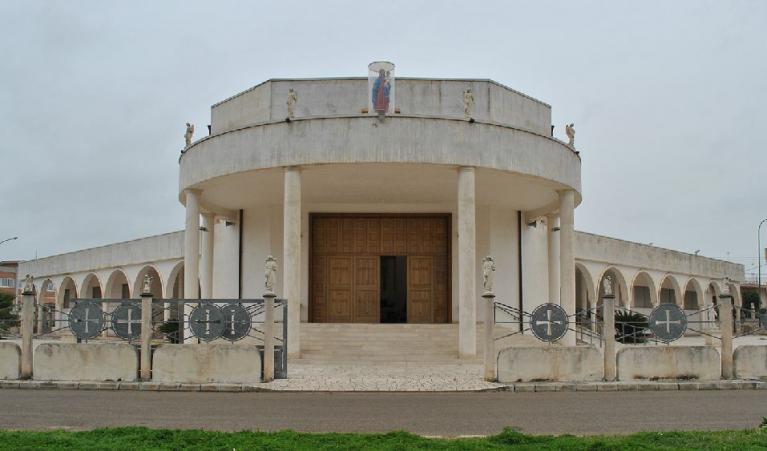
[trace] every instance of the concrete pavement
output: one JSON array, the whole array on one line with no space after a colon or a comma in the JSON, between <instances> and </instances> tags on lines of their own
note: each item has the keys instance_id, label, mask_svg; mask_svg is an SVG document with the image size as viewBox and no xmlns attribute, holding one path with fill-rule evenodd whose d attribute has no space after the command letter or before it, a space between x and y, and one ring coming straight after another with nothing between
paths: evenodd
<instances>
[{"instance_id":1,"label":"concrete pavement","mask_svg":"<svg viewBox=\"0 0 767 451\"><path fill-rule=\"evenodd\" d=\"M4 389L0 393L0 427L10 429L82 429L134 425L158 428L200 428L218 430L271 430L292 429L311 432L378 432L401 430L434 436L482 435L499 433L506 425L535 434L617 434L642 431L740 429L756 427L767 413L767 390L745 390L631 392L477 393L267 393L167 392Z\"/></svg>"}]
</instances>

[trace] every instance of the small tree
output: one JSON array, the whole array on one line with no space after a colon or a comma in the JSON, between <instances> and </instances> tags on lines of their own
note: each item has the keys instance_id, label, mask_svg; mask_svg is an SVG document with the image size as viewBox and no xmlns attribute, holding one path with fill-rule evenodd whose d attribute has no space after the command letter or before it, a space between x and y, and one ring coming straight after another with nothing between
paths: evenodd
<instances>
[{"instance_id":1,"label":"small tree","mask_svg":"<svg viewBox=\"0 0 767 451\"><path fill-rule=\"evenodd\" d=\"M12 327L18 327L18 316L13 311L14 304L13 306L14 297L6 294L0 294L0 337L7 335Z\"/></svg>"},{"instance_id":2,"label":"small tree","mask_svg":"<svg viewBox=\"0 0 767 451\"><path fill-rule=\"evenodd\" d=\"M618 342L626 344L635 344L647 342L645 334L649 327L649 322L646 316L636 312L620 310L616 312L615 317L616 339Z\"/></svg>"}]
</instances>

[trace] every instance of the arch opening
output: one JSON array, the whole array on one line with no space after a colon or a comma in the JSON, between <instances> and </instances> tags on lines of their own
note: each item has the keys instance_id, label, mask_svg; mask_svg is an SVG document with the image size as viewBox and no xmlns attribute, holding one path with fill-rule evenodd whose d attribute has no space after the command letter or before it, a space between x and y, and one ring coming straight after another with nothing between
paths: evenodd
<instances>
[{"instance_id":1,"label":"arch opening","mask_svg":"<svg viewBox=\"0 0 767 451\"><path fill-rule=\"evenodd\" d=\"M633 307L641 312L643 310L648 311L658 304L657 293L654 282L647 272L640 271L635 277L632 283Z\"/></svg>"}]
</instances>

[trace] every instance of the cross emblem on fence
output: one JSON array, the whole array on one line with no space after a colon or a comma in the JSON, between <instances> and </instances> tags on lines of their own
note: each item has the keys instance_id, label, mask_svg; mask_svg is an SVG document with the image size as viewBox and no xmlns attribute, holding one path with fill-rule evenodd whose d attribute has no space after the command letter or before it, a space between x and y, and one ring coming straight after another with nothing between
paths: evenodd
<instances>
[{"instance_id":1,"label":"cross emblem on fence","mask_svg":"<svg viewBox=\"0 0 767 451\"><path fill-rule=\"evenodd\" d=\"M224 329L224 316L217 306L210 304L204 304L194 308L189 317L190 327L193 334L199 338L208 341L215 339L221 336Z\"/></svg>"},{"instance_id":2,"label":"cross emblem on fence","mask_svg":"<svg viewBox=\"0 0 767 451\"><path fill-rule=\"evenodd\" d=\"M561 306L551 303L546 303L538 306L530 315L530 328L534 336L542 341L551 342L558 340L564 336L568 329L569 322L567 314Z\"/></svg>"},{"instance_id":3,"label":"cross emblem on fence","mask_svg":"<svg viewBox=\"0 0 767 451\"><path fill-rule=\"evenodd\" d=\"M687 328L687 319L683 310L675 304L661 304L653 309L649 316L649 326L652 331L659 340L666 342L674 341L683 336Z\"/></svg>"},{"instance_id":4,"label":"cross emblem on fence","mask_svg":"<svg viewBox=\"0 0 767 451\"><path fill-rule=\"evenodd\" d=\"M127 329L128 335L132 335L133 331L132 324L141 324L141 319L133 319L132 316L134 309L127 309L127 319L123 320L119 319L116 322L119 324L127 324Z\"/></svg>"},{"instance_id":5,"label":"cross emblem on fence","mask_svg":"<svg viewBox=\"0 0 767 451\"><path fill-rule=\"evenodd\" d=\"M552 320L552 310L546 310L546 320L537 320L535 325L546 325L546 335L552 335L552 324L562 324L562 321Z\"/></svg>"},{"instance_id":6,"label":"cross emblem on fence","mask_svg":"<svg viewBox=\"0 0 767 451\"><path fill-rule=\"evenodd\" d=\"M205 329L205 335L209 335L211 331L210 324L216 324L221 323L221 319L215 319L211 320L211 310L205 310L205 320L199 319L194 320L195 323L204 325Z\"/></svg>"},{"instance_id":7,"label":"cross emblem on fence","mask_svg":"<svg viewBox=\"0 0 767 451\"><path fill-rule=\"evenodd\" d=\"M669 310L666 310L665 313L666 319L665 321L657 320L656 319L656 324L661 325L665 325L666 331L666 332L670 334L671 332L671 325L674 324L681 325L681 320L671 320L671 314Z\"/></svg>"},{"instance_id":8,"label":"cross emblem on fence","mask_svg":"<svg viewBox=\"0 0 767 451\"><path fill-rule=\"evenodd\" d=\"M104 320L103 316L103 312L98 304L91 302L80 302L75 305L70 312L69 317L69 327L73 334L79 339L88 339L98 336L101 332Z\"/></svg>"},{"instance_id":9,"label":"cross emblem on fence","mask_svg":"<svg viewBox=\"0 0 767 451\"><path fill-rule=\"evenodd\" d=\"M84 318L82 319L77 318L76 321L84 323L84 331L87 335L88 334L90 333L89 326L91 323L100 323L100 320L98 319L89 318L90 312L90 307L85 307L84 312Z\"/></svg>"},{"instance_id":10,"label":"cross emblem on fence","mask_svg":"<svg viewBox=\"0 0 767 451\"><path fill-rule=\"evenodd\" d=\"M112 328L116 335L126 340L131 340L136 338L140 335L142 326L141 315L141 309L137 304L131 303L123 303L112 312Z\"/></svg>"}]
</instances>

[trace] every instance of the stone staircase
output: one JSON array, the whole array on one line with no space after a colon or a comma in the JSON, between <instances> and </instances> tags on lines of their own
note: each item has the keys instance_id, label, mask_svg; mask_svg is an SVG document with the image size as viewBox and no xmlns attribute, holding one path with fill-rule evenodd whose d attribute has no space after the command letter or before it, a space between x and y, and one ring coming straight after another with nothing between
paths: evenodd
<instances>
[{"instance_id":1,"label":"stone staircase","mask_svg":"<svg viewBox=\"0 0 767 451\"><path fill-rule=\"evenodd\" d=\"M333 364L351 363L358 365L364 363L428 363L433 364L446 363L481 363L481 352L475 359L458 359L458 326L454 324L328 324L303 323L301 329L301 361L306 362Z\"/></svg>"}]
</instances>

